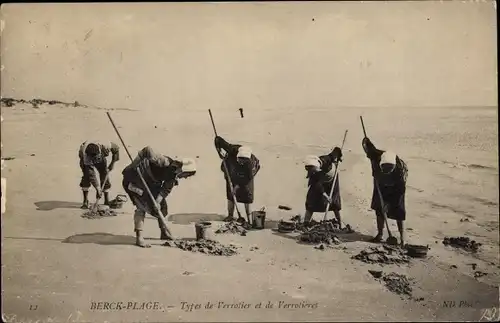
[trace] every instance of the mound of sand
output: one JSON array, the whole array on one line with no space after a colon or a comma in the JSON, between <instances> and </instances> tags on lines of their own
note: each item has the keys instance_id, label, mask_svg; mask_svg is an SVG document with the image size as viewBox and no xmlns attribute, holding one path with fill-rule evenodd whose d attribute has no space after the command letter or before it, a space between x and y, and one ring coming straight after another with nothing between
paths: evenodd
<instances>
[{"instance_id":1,"label":"mound of sand","mask_svg":"<svg viewBox=\"0 0 500 323\"><path fill-rule=\"evenodd\" d=\"M114 210L107 208L100 208L98 207L94 212L91 210L84 212L81 217L83 218L90 219L100 219L106 217L110 217L117 216L117 214Z\"/></svg>"},{"instance_id":2,"label":"mound of sand","mask_svg":"<svg viewBox=\"0 0 500 323\"><path fill-rule=\"evenodd\" d=\"M231 234L239 234L242 236L246 236L247 230L245 229L246 223L244 224L239 223L235 221L231 221L231 222L224 223L220 228L215 231L216 234L230 233Z\"/></svg>"},{"instance_id":3,"label":"mound of sand","mask_svg":"<svg viewBox=\"0 0 500 323\"><path fill-rule=\"evenodd\" d=\"M210 240L188 241L190 240L175 240L173 241L167 241L164 246L172 247L176 247L182 250L187 251L202 253L209 255L224 256L232 256L238 253L238 247L232 244L226 246L216 241Z\"/></svg>"},{"instance_id":4,"label":"mound of sand","mask_svg":"<svg viewBox=\"0 0 500 323\"><path fill-rule=\"evenodd\" d=\"M382 271L368 270L371 275L379 282L383 282L387 289L392 292L398 295L405 296L413 299L420 302L424 298L419 298L417 299L412 297L413 290L412 286L414 283L412 278L409 278L405 275L392 272L388 274L384 274Z\"/></svg>"},{"instance_id":5,"label":"mound of sand","mask_svg":"<svg viewBox=\"0 0 500 323\"><path fill-rule=\"evenodd\" d=\"M410 257L406 255L404 250L400 248L384 245L385 246L374 247L370 247L362 251L358 254L351 257L354 259L359 260L366 263L375 264L382 264L380 265L389 264L401 264L410 262Z\"/></svg>"},{"instance_id":6,"label":"mound of sand","mask_svg":"<svg viewBox=\"0 0 500 323\"><path fill-rule=\"evenodd\" d=\"M321 243L327 246L337 245L341 243L341 241L336 234L343 233L350 233L354 232L348 224L344 228L340 229L338 221L335 219L331 219L315 223L311 225L305 226L300 222L296 222L296 231L302 232L299 237L299 240L303 242L314 243ZM322 246L318 249L324 249ZM295 216L292 220L296 220Z\"/></svg>"},{"instance_id":7,"label":"mound of sand","mask_svg":"<svg viewBox=\"0 0 500 323\"><path fill-rule=\"evenodd\" d=\"M383 276L382 279L385 283L388 290L399 295L412 296L412 279L402 274L394 273L390 273Z\"/></svg>"}]
</instances>

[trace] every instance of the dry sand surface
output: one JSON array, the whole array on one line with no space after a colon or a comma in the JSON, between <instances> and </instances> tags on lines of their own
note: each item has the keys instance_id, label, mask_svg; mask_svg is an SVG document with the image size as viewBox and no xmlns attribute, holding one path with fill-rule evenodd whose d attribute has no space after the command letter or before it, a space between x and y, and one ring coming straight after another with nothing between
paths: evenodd
<instances>
[{"instance_id":1,"label":"dry sand surface","mask_svg":"<svg viewBox=\"0 0 500 323\"><path fill-rule=\"evenodd\" d=\"M95 220L81 219L77 145L89 137L118 141L104 111L55 105L18 105L2 108L3 157L14 157L3 172L8 179L7 211L2 218L2 293L4 314L17 316L19 321L42 319L85 321L162 321L389 320L480 320L483 309L498 305L498 169L497 165L496 108L419 109L334 109L328 110L246 111L242 120L237 111L213 111L220 134L230 140L251 145L263 164L257 180L255 209L266 205L268 220L276 221L302 212L306 189L302 161L304 155L325 153L340 141L345 129L349 129L340 175L344 220L360 232L341 245L347 249L316 250L274 230L250 231L247 236L217 235L218 241L240 245L240 254L232 257L214 257L161 246L156 220L146 220L146 233L154 248L141 249L134 246L132 208L128 202L118 216ZM225 211L224 185L213 143L211 124L206 110L165 112L159 109L153 113L115 110L111 112L132 154L147 144L172 156L192 156L197 158L199 170L195 177L181 182L169 198L171 228L177 237L194 238L194 220L221 220ZM419 302L404 300L388 291L367 272L381 266L365 264L349 258L371 244L361 240L374 233L374 215L369 209L371 182L369 163L362 153L359 115L363 115L370 136L379 147L392 147L408 162L409 172L407 235L409 243L431 245L427 260L414 260L410 266L385 266L380 270L405 273L416 280L414 294L425 299ZM317 303L316 309L182 309L181 302L204 304L208 301L256 304L260 302ZM160 302L163 310L91 311L91 302ZM443 236L470 236L484 245L476 256L456 251L442 245ZM120 171L127 163L126 154L112 174L113 194L122 193ZM470 262L489 275L475 279ZM277 210L279 204L291 205L292 211ZM443 307L445 301L456 301L456 308Z\"/></svg>"},{"instance_id":2,"label":"dry sand surface","mask_svg":"<svg viewBox=\"0 0 500 323\"><path fill-rule=\"evenodd\" d=\"M499 259L496 10L493 2L360 2L208 4L1 5L1 93L3 98L56 100L61 102L2 104L2 158L8 159L1 175L7 179L7 210L2 216L2 310L4 321L25 322L309 321L370 321L495 320L499 314ZM133 205L128 201L116 216L93 220L82 218L78 147L84 140L113 141L121 145L105 113L109 109L132 155L147 145L171 157L196 157L198 172L194 177L181 181L168 198L170 227L177 238L195 238L194 222L212 220L214 231L226 214L225 187L207 108L212 109L219 134L231 142L250 145L263 166L257 176L254 209L267 208L267 228L243 236L228 234L215 236L220 243L240 245L239 254L229 257L217 257L162 246L156 219L147 217L144 234L154 246L148 250L134 246ZM375 234L375 214L369 209L372 190L371 167L362 150L360 116L364 117L368 134L378 148L394 150L409 166L406 231L408 243L431 246L427 258L399 266L366 264L350 257L373 245L365 240ZM327 153L340 144L345 129L349 129L340 174L343 219L359 233L340 236L341 245L321 251L297 242L295 235L275 232L277 221L304 213L306 182L302 161L306 155ZM402 273L414 279L414 297L421 301L399 297L377 280L367 270ZM476 255L442 245L444 237L467 236L483 244ZM111 175L113 197L122 192L121 171L129 161L124 150ZM112 302L114 309L93 308L97 302ZM293 210L279 210L278 205L289 205ZM475 278L477 270L488 274ZM237 109L244 108L244 119Z\"/></svg>"}]
</instances>

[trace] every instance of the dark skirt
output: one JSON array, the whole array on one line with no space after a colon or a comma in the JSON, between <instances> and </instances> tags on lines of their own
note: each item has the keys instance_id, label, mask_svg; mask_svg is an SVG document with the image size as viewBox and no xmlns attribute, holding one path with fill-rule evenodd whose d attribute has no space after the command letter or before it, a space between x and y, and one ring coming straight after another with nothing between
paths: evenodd
<instances>
[{"instance_id":1,"label":"dark skirt","mask_svg":"<svg viewBox=\"0 0 500 323\"><path fill-rule=\"evenodd\" d=\"M323 196L322 192L317 186L313 185L309 187L306 199L305 207L307 211L312 212L325 212L327 206L327 202ZM339 176L337 176L333 192L332 201L329 207L328 211L341 211L341 202L339 182ZM319 185L323 185L324 191L329 195L332 187L333 181L325 182Z\"/></svg>"},{"instance_id":2,"label":"dark skirt","mask_svg":"<svg viewBox=\"0 0 500 323\"><path fill-rule=\"evenodd\" d=\"M387 217L390 219L402 221L406 220L405 197L405 189L401 190L396 190L389 187L384 187L380 187L385 206L387 204L388 212ZM372 209L376 211L377 216L382 216L380 201L380 199L374 184L373 194L372 192L371 210Z\"/></svg>"},{"instance_id":3,"label":"dark skirt","mask_svg":"<svg viewBox=\"0 0 500 323\"><path fill-rule=\"evenodd\" d=\"M238 203L242 203L249 204L253 203L254 199L254 179L252 179L248 184L243 186L239 186L238 190L236 192L236 199ZM228 181L226 181L226 194L227 200L234 202L234 199L231 190L230 191L230 186Z\"/></svg>"}]
</instances>

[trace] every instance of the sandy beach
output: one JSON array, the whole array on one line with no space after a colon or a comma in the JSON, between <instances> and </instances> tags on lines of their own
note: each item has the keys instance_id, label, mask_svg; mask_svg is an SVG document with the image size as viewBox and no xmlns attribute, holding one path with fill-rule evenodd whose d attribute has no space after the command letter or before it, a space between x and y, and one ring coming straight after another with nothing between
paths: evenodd
<instances>
[{"instance_id":1,"label":"sandy beach","mask_svg":"<svg viewBox=\"0 0 500 323\"><path fill-rule=\"evenodd\" d=\"M105 322L262 321L494 321L499 312L498 123L496 85L496 56L489 51L495 43L487 36L462 55L471 62L456 73L460 58L448 63L437 53L435 59L443 63L440 78L453 82L433 91L422 75L436 69L429 66L424 73L417 66L403 71L404 79L387 81L390 85L366 86L391 78L390 70L407 65L393 58L394 67L378 69L377 50L371 59L352 58L351 64L340 66L334 82L324 75L335 72L335 67L324 65L327 54L340 52L320 47L308 52L305 47L322 44L330 22L352 30L352 34L333 31L336 41L354 39L384 18L362 20L366 12L382 18L381 4L350 3L334 17L313 6L287 9L274 4L266 12L256 4L248 14L229 5L219 11L202 4L191 11L177 3L163 17L150 5L94 8L82 5L71 24L67 6L2 6L2 98L58 100L59 104L1 103L3 178L8 179L6 211L2 216L2 314L6 322ZM251 146L263 166L256 178L254 211L266 207L267 223L265 230L250 230L246 236L216 235L218 242L240 246L237 256L217 257L162 246L156 220L148 215L144 233L153 247L145 250L134 246L133 205L128 201L116 216L92 220L82 218L78 146L85 140L113 141L121 146L121 158L111 175L111 195L123 194L121 170L130 162L105 113L110 112L133 157L146 145L174 158L194 157L198 167L196 176L181 181L168 198L170 228L177 238L195 238L195 222L208 219L216 229L226 215L225 185L208 112L211 108L219 134L229 141ZM375 214L370 208L372 181L370 163L362 150L360 116L364 118L368 135L378 148L394 150L408 164L406 242L430 247L427 258L400 265L367 264L350 257L375 244L366 241L376 233ZM277 222L303 213L307 185L303 163L304 156L326 154L341 143L344 130L349 130L339 170L343 218L357 233L340 235L341 245L323 251L296 241L296 235L275 232ZM470 20L472 31L487 31L494 36L494 10L491 3L449 4L427 3L407 17L407 33L416 28L415 19L454 28L462 16ZM413 279L413 295L421 301L403 298L389 290L367 270L402 273ZM443 245L443 238L467 236L483 245L476 254ZM206 27L194 24L183 39L172 36L181 19L198 15ZM302 47L291 43L282 30L304 30ZM157 41L162 33L186 54L173 54L167 41ZM322 26L305 28L296 18L304 16ZM369 60L376 72L364 75L359 71ZM282 59L272 56L299 49L303 51ZM394 35L410 49L404 30ZM389 5L393 17L403 8L402 4ZM469 86L462 81L473 74L478 80ZM356 69L356 75L338 76L352 68ZM416 78L422 88L411 95ZM387 25L399 23L401 17L386 20ZM316 27L317 39L306 38ZM426 34L443 32L430 26ZM418 54L431 66L433 58ZM260 18L254 30L244 29ZM289 205L293 210L279 210L278 205ZM231 58L220 57L223 46ZM395 221L390 221L392 232L397 232ZM114 310L98 303L113 303ZM236 41L245 30L246 40ZM218 39L212 33L225 30ZM475 278L477 270L487 274Z\"/></svg>"}]
</instances>

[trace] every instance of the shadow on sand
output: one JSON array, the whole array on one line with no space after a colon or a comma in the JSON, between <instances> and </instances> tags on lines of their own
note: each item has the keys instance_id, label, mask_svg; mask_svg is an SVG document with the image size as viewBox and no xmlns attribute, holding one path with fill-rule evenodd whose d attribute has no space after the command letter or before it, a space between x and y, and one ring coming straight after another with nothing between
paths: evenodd
<instances>
[{"instance_id":1,"label":"shadow on sand","mask_svg":"<svg viewBox=\"0 0 500 323\"><path fill-rule=\"evenodd\" d=\"M74 235L62 240L62 243L83 244L92 243L102 245L135 245L135 237L131 236L121 235L115 235L107 233L88 233L84 234L78 234Z\"/></svg>"},{"instance_id":2,"label":"shadow on sand","mask_svg":"<svg viewBox=\"0 0 500 323\"><path fill-rule=\"evenodd\" d=\"M15 237L5 236L4 239L22 240L26 240L43 241L61 241L64 239L52 238L34 237Z\"/></svg>"},{"instance_id":3,"label":"shadow on sand","mask_svg":"<svg viewBox=\"0 0 500 323\"><path fill-rule=\"evenodd\" d=\"M172 222L175 224L187 225L201 221L222 221L225 217L225 215L214 213L178 213L176 214L172 214L168 216L167 220Z\"/></svg>"},{"instance_id":4,"label":"shadow on sand","mask_svg":"<svg viewBox=\"0 0 500 323\"><path fill-rule=\"evenodd\" d=\"M83 204L75 202L57 201L39 201L41 202L37 202L33 203L37 206L37 210L44 211L50 211L56 209L62 208L63 209L80 209L82 205Z\"/></svg>"}]
</instances>

